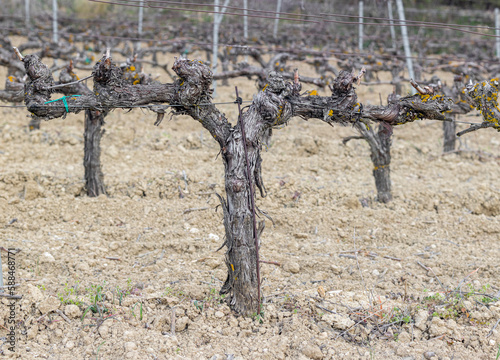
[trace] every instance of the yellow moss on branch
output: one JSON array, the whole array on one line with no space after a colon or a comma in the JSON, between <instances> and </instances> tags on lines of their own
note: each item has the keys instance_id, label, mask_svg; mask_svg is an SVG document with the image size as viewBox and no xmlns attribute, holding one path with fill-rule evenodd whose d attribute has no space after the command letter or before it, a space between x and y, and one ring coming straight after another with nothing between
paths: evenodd
<instances>
[{"instance_id":1,"label":"yellow moss on branch","mask_svg":"<svg viewBox=\"0 0 500 360\"><path fill-rule=\"evenodd\" d=\"M432 96L429 94L420 94L421 99L424 103L429 101L430 100L434 101L435 100L440 100L444 98L444 96L439 94L434 95Z\"/></svg>"},{"instance_id":2,"label":"yellow moss on branch","mask_svg":"<svg viewBox=\"0 0 500 360\"><path fill-rule=\"evenodd\" d=\"M493 78L493 79L479 83L464 89L464 94L468 96L475 107L482 115L485 122L492 123L494 128L500 131L500 110L498 102L499 83L498 78Z\"/></svg>"}]
</instances>

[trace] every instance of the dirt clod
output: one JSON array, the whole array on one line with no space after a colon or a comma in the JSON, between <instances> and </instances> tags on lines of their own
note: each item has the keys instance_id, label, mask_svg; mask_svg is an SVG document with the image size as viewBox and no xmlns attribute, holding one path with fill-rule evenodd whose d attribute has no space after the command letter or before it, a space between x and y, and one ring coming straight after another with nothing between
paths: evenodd
<instances>
[{"instance_id":1,"label":"dirt clod","mask_svg":"<svg viewBox=\"0 0 500 360\"><path fill-rule=\"evenodd\" d=\"M355 322L347 317L336 314L327 314L323 315L322 320L331 326L336 329L342 330L346 330L353 326Z\"/></svg>"},{"instance_id":2,"label":"dirt clod","mask_svg":"<svg viewBox=\"0 0 500 360\"><path fill-rule=\"evenodd\" d=\"M323 359L324 355L319 347L315 345L309 344L308 344L303 347L302 352L305 356L311 359L318 360L319 360Z\"/></svg>"},{"instance_id":3,"label":"dirt clod","mask_svg":"<svg viewBox=\"0 0 500 360\"><path fill-rule=\"evenodd\" d=\"M81 312L80 308L77 305L71 304L67 305L66 305L64 309L64 313L70 318L78 318L81 316Z\"/></svg>"},{"instance_id":4,"label":"dirt clod","mask_svg":"<svg viewBox=\"0 0 500 360\"><path fill-rule=\"evenodd\" d=\"M289 262L285 262L287 263L283 264L283 268L284 270L293 274L296 274L300 272L300 266L297 262L291 261Z\"/></svg>"},{"instance_id":5,"label":"dirt clod","mask_svg":"<svg viewBox=\"0 0 500 360\"><path fill-rule=\"evenodd\" d=\"M61 304L59 299L53 296L47 296L38 306L38 308L42 314L46 314L55 310L58 309Z\"/></svg>"}]
</instances>

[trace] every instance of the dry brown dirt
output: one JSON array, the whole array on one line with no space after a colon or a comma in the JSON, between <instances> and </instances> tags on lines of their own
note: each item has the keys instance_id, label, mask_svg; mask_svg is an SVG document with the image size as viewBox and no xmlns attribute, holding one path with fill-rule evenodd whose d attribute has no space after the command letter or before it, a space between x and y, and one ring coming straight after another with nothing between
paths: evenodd
<instances>
[{"instance_id":1,"label":"dry brown dirt","mask_svg":"<svg viewBox=\"0 0 500 360\"><path fill-rule=\"evenodd\" d=\"M460 152L442 155L441 123L422 121L395 128L392 155L393 202L377 204L368 146L359 140L342 145L342 137L356 134L354 129L295 119L285 128L275 131L268 151L263 154L263 177L269 196L256 199L259 208L268 212L276 224L267 221L262 240L261 258L281 265L262 264L264 301L262 317L243 318L233 315L217 293L225 278L224 251L215 252L223 241L222 216L215 193L224 193L223 169L216 144L196 121L178 116L154 128L154 113L116 110L106 118L102 160L109 197L88 198L83 192L83 113L43 123L40 131L28 132L26 109L0 108L0 245L21 250L15 257L16 294L23 295L16 308L17 337L15 353L10 353L6 341L9 300L3 298L0 313L1 350L5 357L27 359L469 359L495 359L500 343L500 329L491 330L500 318L500 304L486 295L498 295L500 284L498 262L500 255L500 134L492 130L477 131L461 139ZM229 87L219 87L217 101L233 101L235 83L246 100L256 91L253 81L237 78ZM360 100L378 102L391 88L360 87ZM237 105L223 105L226 115L235 120ZM3 271L7 274L6 253L2 251ZM479 121L474 117L462 117L463 121Z\"/></svg>"}]
</instances>

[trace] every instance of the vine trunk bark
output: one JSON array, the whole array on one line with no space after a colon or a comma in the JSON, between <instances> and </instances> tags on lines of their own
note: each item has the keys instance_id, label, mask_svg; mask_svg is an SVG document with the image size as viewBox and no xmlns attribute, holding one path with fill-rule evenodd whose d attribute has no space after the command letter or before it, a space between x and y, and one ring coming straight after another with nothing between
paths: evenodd
<instances>
[{"instance_id":1,"label":"vine trunk bark","mask_svg":"<svg viewBox=\"0 0 500 360\"><path fill-rule=\"evenodd\" d=\"M257 265L256 248L254 240L253 222L250 204L250 194L248 180L246 176L246 165L241 132L236 128L228 142L224 156L226 201L223 201L224 207L224 222L226 234L226 263L228 270L227 278L220 292L222 294L230 294L230 306L239 313L249 315L258 313L258 303L257 292L258 286L256 266ZM260 157L258 149L247 141L247 147L250 169L251 173L255 173L256 158Z\"/></svg>"},{"instance_id":2,"label":"vine trunk bark","mask_svg":"<svg viewBox=\"0 0 500 360\"><path fill-rule=\"evenodd\" d=\"M103 128L105 113L98 111L85 110L84 141L84 161L86 192L89 197L96 197L102 194L106 194L104 183L104 176L102 171L100 157L101 153L100 144L102 136L104 132Z\"/></svg>"},{"instance_id":3,"label":"vine trunk bark","mask_svg":"<svg viewBox=\"0 0 500 360\"><path fill-rule=\"evenodd\" d=\"M368 128L365 124L360 122L356 124L356 128L360 133L362 138L367 141L370 147L370 156L374 167L373 172L377 193L377 201L384 203L389 203L392 199L392 195L390 173L390 169L391 155L390 151L392 142L392 127L387 124L380 124L376 133L372 128Z\"/></svg>"},{"instance_id":4,"label":"vine trunk bark","mask_svg":"<svg viewBox=\"0 0 500 360\"><path fill-rule=\"evenodd\" d=\"M450 152L455 150L456 146L456 130L457 126L455 121L456 117L457 116L453 115L453 121L447 121L443 122L443 136L444 134L443 141L443 152L445 153Z\"/></svg>"},{"instance_id":5,"label":"vine trunk bark","mask_svg":"<svg viewBox=\"0 0 500 360\"><path fill-rule=\"evenodd\" d=\"M373 174L375 180L378 202L387 203L392 200L390 169L391 155L390 151L392 142L391 135L392 137L392 130L389 125L380 124L377 133L378 146L375 148L371 147L371 159L374 165Z\"/></svg>"}]
</instances>

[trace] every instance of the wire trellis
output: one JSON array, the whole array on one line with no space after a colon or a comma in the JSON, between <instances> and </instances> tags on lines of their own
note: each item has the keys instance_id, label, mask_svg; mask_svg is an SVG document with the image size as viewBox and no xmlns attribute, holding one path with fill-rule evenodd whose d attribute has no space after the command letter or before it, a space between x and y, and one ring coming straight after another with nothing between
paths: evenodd
<instances>
[{"instance_id":1,"label":"wire trellis","mask_svg":"<svg viewBox=\"0 0 500 360\"><path fill-rule=\"evenodd\" d=\"M334 13L302 14L298 14L283 12L264 11L255 9L247 9L250 15L243 15L244 8L231 6L218 6L221 8L226 8L240 11L243 13L230 13L222 11L202 10L198 9L186 8L164 7L156 5L152 5L149 3L184 4L179 2L158 0L148 0L144 1L132 0L121 0L117 1L103 0L87 0L93 2L104 3L114 5L138 7L192 12L218 14L222 14L232 16L243 16L267 19L275 19L277 14L280 16L280 20L284 20L319 24L323 22L337 23L351 25L360 25L360 21L353 22L336 20L328 20L327 17L334 17L359 19L380 20L387 21L387 23L362 23L365 25L388 26L441 28L471 34L496 38L500 36L493 34L487 34L479 32L461 29L463 28L470 28L496 30L497 28L488 26L474 25L452 24L432 22L392 19L384 17L377 17L349 15ZM203 7L210 7L210 4L190 3L184 5ZM260 12L270 14L275 16L256 15ZM286 17L282 17L282 15L300 17L302 18ZM311 20L305 19L305 17L318 19L320 20Z\"/></svg>"},{"instance_id":2,"label":"wire trellis","mask_svg":"<svg viewBox=\"0 0 500 360\"><path fill-rule=\"evenodd\" d=\"M229 101L227 102L222 102L199 104L190 104L186 105L176 104L166 105L156 104L166 109L170 107L200 106L223 105L236 105L239 103L236 101ZM132 106L120 107L103 107L99 109L102 110L127 109L140 108L155 111L151 109L156 105L130 105ZM444 121L448 122L464 124L473 125L481 125L482 123L475 122L471 122L456 120L450 120L424 119L422 120L426 120L444 122ZM0 108L26 108L26 105L0 105ZM83 106L81 107L72 107L72 109L79 110L99 110L94 107L87 107ZM65 106L51 106L51 108L62 109L66 109ZM241 103L252 103L252 100L242 100ZM480 116L479 114L477 115L467 115L470 116ZM321 108L323 107L317 106L315 108ZM313 105L309 105L313 107Z\"/></svg>"}]
</instances>

